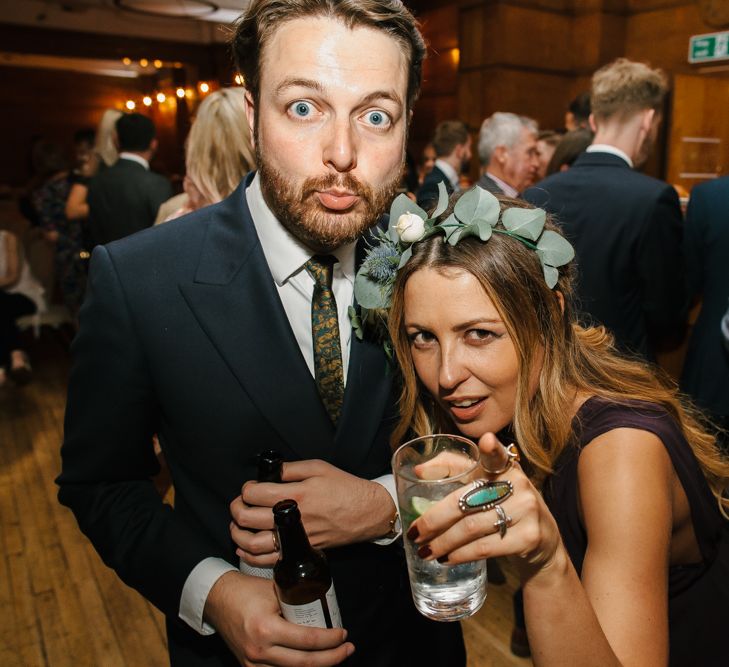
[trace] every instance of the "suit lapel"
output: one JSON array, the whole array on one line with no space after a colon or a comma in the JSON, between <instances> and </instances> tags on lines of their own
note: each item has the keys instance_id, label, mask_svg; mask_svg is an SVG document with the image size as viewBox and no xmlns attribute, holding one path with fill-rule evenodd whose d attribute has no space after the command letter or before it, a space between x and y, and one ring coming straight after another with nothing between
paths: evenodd
<instances>
[{"instance_id":1,"label":"suit lapel","mask_svg":"<svg viewBox=\"0 0 729 667\"><path fill-rule=\"evenodd\" d=\"M279 297L255 231L245 198L245 189L250 177L229 198L211 210L212 219L209 224L194 282L180 285L181 292L198 321L250 399L273 428L303 458L330 458L334 445L334 430L321 402L314 382L299 349Z\"/></svg>"},{"instance_id":2,"label":"suit lapel","mask_svg":"<svg viewBox=\"0 0 729 667\"><path fill-rule=\"evenodd\" d=\"M387 406L392 382L392 371L388 370L386 358L381 345L365 339L360 342L353 330L350 347L350 357L342 415L338 427L335 441L334 462L353 469L367 456ZM356 249L355 264L358 269L364 259L369 243L374 242L375 237L371 230L359 242ZM387 215L380 220L379 226L383 229L387 229Z\"/></svg>"}]
</instances>

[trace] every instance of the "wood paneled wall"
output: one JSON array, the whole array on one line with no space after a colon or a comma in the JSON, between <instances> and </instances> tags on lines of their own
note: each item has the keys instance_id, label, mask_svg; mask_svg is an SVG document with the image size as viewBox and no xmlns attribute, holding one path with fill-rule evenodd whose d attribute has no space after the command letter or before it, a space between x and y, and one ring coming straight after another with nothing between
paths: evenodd
<instances>
[{"instance_id":1,"label":"wood paneled wall","mask_svg":"<svg viewBox=\"0 0 729 667\"><path fill-rule=\"evenodd\" d=\"M689 0L463 0L457 2L442 0L411 0L410 5L422 22L425 35L436 53L435 62L427 65L422 97L416 108L413 124L412 142L418 151L439 121L459 117L476 130L484 118L496 111L511 111L536 118L542 128L561 128L567 104L580 92L589 88L592 72L621 55L665 69L671 79L678 74L704 75L700 69L687 63L688 40L691 35L717 31L720 27L708 23L707 4ZM683 93L687 86L678 88L670 102L673 106L688 107L698 119L704 111ZM665 144L647 167L650 173L663 176L670 157ZM459 56L457 68L444 55L444 49L457 48ZM671 135L671 113L667 118L666 137ZM453 81L443 81L444 76L453 76ZM729 136L722 139L729 144Z\"/></svg>"}]
</instances>

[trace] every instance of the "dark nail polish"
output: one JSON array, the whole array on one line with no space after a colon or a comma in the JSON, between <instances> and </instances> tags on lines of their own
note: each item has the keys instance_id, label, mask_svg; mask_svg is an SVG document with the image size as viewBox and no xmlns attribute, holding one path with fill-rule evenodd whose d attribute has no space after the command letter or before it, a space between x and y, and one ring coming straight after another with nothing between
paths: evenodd
<instances>
[{"instance_id":1,"label":"dark nail polish","mask_svg":"<svg viewBox=\"0 0 729 667\"><path fill-rule=\"evenodd\" d=\"M417 526L413 525L414 526L411 526L407 533L407 536L409 540L414 541L419 537L419 532Z\"/></svg>"},{"instance_id":2,"label":"dark nail polish","mask_svg":"<svg viewBox=\"0 0 729 667\"><path fill-rule=\"evenodd\" d=\"M424 545L419 548L417 552L419 557L423 559L425 559L432 555L432 551L430 547L428 545Z\"/></svg>"},{"instance_id":3,"label":"dark nail polish","mask_svg":"<svg viewBox=\"0 0 729 667\"><path fill-rule=\"evenodd\" d=\"M437 558L438 563L444 565L448 563L448 555L445 555Z\"/></svg>"}]
</instances>

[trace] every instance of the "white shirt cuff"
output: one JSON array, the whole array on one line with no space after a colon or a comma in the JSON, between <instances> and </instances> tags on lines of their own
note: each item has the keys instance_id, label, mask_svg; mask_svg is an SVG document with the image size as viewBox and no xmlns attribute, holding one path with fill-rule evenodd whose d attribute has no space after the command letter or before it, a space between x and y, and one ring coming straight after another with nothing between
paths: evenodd
<instances>
[{"instance_id":1,"label":"white shirt cuff","mask_svg":"<svg viewBox=\"0 0 729 667\"><path fill-rule=\"evenodd\" d=\"M179 617L201 635L210 635L216 632L215 628L203 621L203 613L208 594L217 580L224 574L230 571L238 571L238 569L226 561L216 557L208 557L196 565L188 576L183 587L180 602Z\"/></svg>"},{"instance_id":2,"label":"white shirt cuff","mask_svg":"<svg viewBox=\"0 0 729 667\"><path fill-rule=\"evenodd\" d=\"M387 474L373 480L371 480L383 486L388 492L392 498L396 511L398 507L395 480L393 474ZM402 534L401 524L399 515L396 522L396 534L382 538L373 541L374 544L386 546L399 539Z\"/></svg>"}]
</instances>

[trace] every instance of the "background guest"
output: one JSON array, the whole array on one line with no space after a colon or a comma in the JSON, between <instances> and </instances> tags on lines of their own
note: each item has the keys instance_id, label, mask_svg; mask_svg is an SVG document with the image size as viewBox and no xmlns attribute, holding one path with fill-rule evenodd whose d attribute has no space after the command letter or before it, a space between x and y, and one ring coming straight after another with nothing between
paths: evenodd
<instances>
[{"instance_id":1,"label":"background guest","mask_svg":"<svg viewBox=\"0 0 729 667\"><path fill-rule=\"evenodd\" d=\"M183 215L202 207L222 201L237 187L247 173L255 168L255 160L245 113L245 90L241 88L225 88L210 94L200 106L186 142L186 175L183 182L184 192L163 203L158 210L155 224Z\"/></svg>"},{"instance_id":2,"label":"background guest","mask_svg":"<svg viewBox=\"0 0 729 667\"><path fill-rule=\"evenodd\" d=\"M591 130L585 129L577 129L564 134L557 145L546 169L546 176L559 172L567 170L572 165L579 155L581 155L593 141L593 134Z\"/></svg>"},{"instance_id":3,"label":"background guest","mask_svg":"<svg viewBox=\"0 0 729 667\"><path fill-rule=\"evenodd\" d=\"M729 359L720 334L720 325L729 296L729 176L695 186L692 191L687 213L684 242L690 295L701 300L701 309L691 334L681 380L681 388L693 397L697 404L706 411L716 424L724 430L719 436L724 447L729 447Z\"/></svg>"},{"instance_id":4,"label":"background guest","mask_svg":"<svg viewBox=\"0 0 729 667\"><path fill-rule=\"evenodd\" d=\"M482 167L482 175L478 183L480 187L493 193L515 197L536 181L539 163L536 143L538 128L537 123L533 119L506 112L497 112L482 122L479 139L478 152Z\"/></svg>"},{"instance_id":5,"label":"background guest","mask_svg":"<svg viewBox=\"0 0 729 667\"><path fill-rule=\"evenodd\" d=\"M550 130L543 130L538 133L537 138L537 150L539 165L536 180L542 180L547 174L548 165L554 153L557 146L560 142L563 135L557 132Z\"/></svg>"},{"instance_id":6,"label":"background guest","mask_svg":"<svg viewBox=\"0 0 729 667\"><path fill-rule=\"evenodd\" d=\"M471 139L466 124L456 119L440 122L436 128L432 143L436 157L433 167L425 177L422 184L417 193L417 204L427 211L437 203L438 197L438 183L443 182L449 195L460 190L460 173L467 169L472 156L471 147Z\"/></svg>"},{"instance_id":7,"label":"background guest","mask_svg":"<svg viewBox=\"0 0 729 667\"><path fill-rule=\"evenodd\" d=\"M80 220L68 220L65 215L66 203L71 185L71 179L67 161L60 146L49 142L42 142L36 148L36 167L39 173L44 175L44 182L32 194L32 199L44 237L54 246L54 270L55 282L60 288L64 302L75 320L82 302L85 289L86 276L85 263L80 254L83 248L83 235Z\"/></svg>"},{"instance_id":8,"label":"background guest","mask_svg":"<svg viewBox=\"0 0 729 667\"><path fill-rule=\"evenodd\" d=\"M572 100L565 114L565 130L572 131L579 129L590 129L589 118L591 114L591 99L589 91L585 91Z\"/></svg>"},{"instance_id":9,"label":"background guest","mask_svg":"<svg viewBox=\"0 0 729 667\"><path fill-rule=\"evenodd\" d=\"M90 181L88 195L90 233L94 244L105 244L146 228L154 223L160 205L172 195L171 185L166 178L149 170L149 162L157 148L156 130L152 120L142 114L130 113L121 116L115 125L119 149L119 158L114 165L102 170Z\"/></svg>"},{"instance_id":10,"label":"background guest","mask_svg":"<svg viewBox=\"0 0 729 667\"><path fill-rule=\"evenodd\" d=\"M45 308L42 285L32 276L29 266L25 261L23 249L17 236L6 230L0 230L0 385L4 384L8 374L19 386L31 380L31 368L28 357L21 344L19 333L15 320L24 315L28 315Z\"/></svg>"},{"instance_id":11,"label":"background guest","mask_svg":"<svg viewBox=\"0 0 729 667\"><path fill-rule=\"evenodd\" d=\"M88 190L88 182L98 171L114 165L118 158L118 152L116 146L116 121L123 115L121 111L109 109L103 113L95 134L95 144L93 150L79 171L77 177L73 180L67 201L65 212L67 219L86 221L89 211L87 200ZM90 245L88 241L88 230L82 221L87 247Z\"/></svg>"},{"instance_id":12,"label":"background guest","mask_svg":"<svg viewBox=\"0 0 729 667\"><path fill-rule=\"evenodd\" d=\"M640 63L621 58L597 71L593 77L591 99L596 138L568 171L553 174L524 194L526 200L555 214L577 253L579 299L584 317L603 324L612 332L621 348L654 361L656 351L675 345L683 337L686 309L685 266L681 248L683 223L676 191L669 184L636 171L650 154L657 135L667 83L663 73Z\"/></svg>"}]
</instances>

